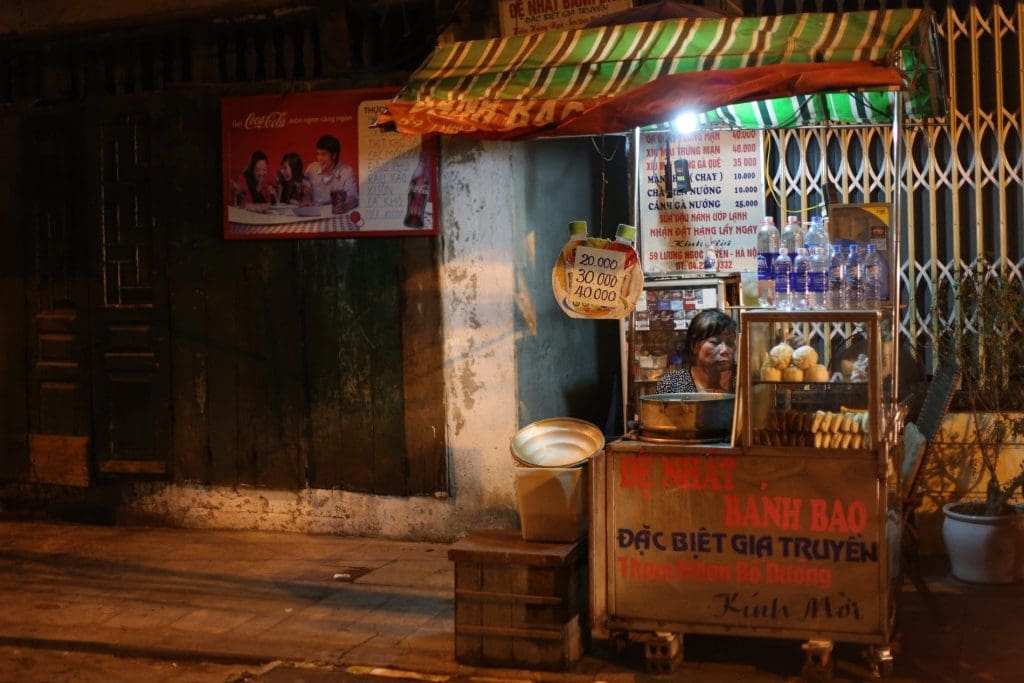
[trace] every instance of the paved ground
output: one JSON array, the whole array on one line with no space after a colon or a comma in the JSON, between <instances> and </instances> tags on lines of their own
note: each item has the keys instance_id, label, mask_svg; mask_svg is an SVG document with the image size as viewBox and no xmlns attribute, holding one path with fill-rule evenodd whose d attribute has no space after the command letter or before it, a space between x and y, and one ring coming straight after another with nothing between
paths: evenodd
<instances>
[{"instance_id":1,"label":"paved ground","mask_svg":"<svg viewBox=\"0 0 1024 683\"><path fill-rule=\"evenodd\" d=\"M624 683L665 678L701 682L794 680L804 659L795 641L687 636L684 644L687 660L677 673L666 676L645 675L640 645L620 651L600 641L572 671L563 674L464 667L454 660L453 576L445 545L297 534L87 526L54 523L0 522L0 682L69 681L76 683L111 683L119 681L260 681L264 683L351 681L395 676L432 682L502 679ZM900 604L901 635L893 681L1010 683L1023 680L1019 640L1024 621L1024 588L968 586L946 577L940 564L929 571L940 620L931 613L919 595L908 587ZM856 646L839 646L836 680L861 680L869 675Z\"/></svg>"},{"instance_id":2,"label":"paved ground","mask_svg":"<svg viewBox=\"0 0 1024 683\"><path fill-rule=\"evenodd\" d=\"M6 646L0 646L0 680L4 683L56 682L65 683L181 683L221 683L239 677L247 669L238 665L119 656L108 654L61 649Z\"/></svg>"}]
</instances>

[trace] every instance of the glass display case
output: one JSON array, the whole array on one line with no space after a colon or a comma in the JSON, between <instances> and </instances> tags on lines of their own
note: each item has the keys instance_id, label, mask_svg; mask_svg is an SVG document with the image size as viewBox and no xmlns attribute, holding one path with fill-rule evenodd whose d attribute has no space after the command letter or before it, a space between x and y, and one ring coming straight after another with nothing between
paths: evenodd
<instances>
[{"instance_id":1,"label":"glass display case","mask_svg":"<svg viewBox=\"0 0 1024 683\"><path fill-rule=\"evenodd\" d=\"M692 318L703 310L711 308L731 309L740 303L740 276L736 273L711 273L689 274L682 273L669 277L647 277L644 290L633 312L621 325L622 370L624 394L623 401L625 422L638 419L637 401L644 395L656 393L657 382L664 373L682 368L687 331Z\"/></svg>"},{"instance_id":2,"label":"glass display case","mask_svg":"<svg viewBox=\"0 0 1024 683\"><path fill-rule=\"evenodd\" d=\"M891 336L891 309L875 310L776 311L760 310L742 313L738 371L741 384L740 443L753 451L764 449L823 449L857 452L873 451L880 443L883 429L893 408L893 366Z\"/></svg>"}]
</instances>

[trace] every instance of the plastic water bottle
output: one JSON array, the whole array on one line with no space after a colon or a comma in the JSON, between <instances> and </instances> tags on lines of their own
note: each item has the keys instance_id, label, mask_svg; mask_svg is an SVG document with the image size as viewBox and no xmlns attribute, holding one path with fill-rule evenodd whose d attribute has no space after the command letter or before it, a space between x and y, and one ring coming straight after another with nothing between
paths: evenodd
<instances>
[{"instance_id":1,"label":"plastic water bottle","mask_svg":"<svg viewBox=\"0 0 1024 683\"><path fill-rule=\"evenodd\" d=\"M840 309L844 307L844 300L843 293L845 285L846 263L846 257L842 249L842 245L835 244L831 246L832 251L828 267L828 291L827 304L830 309Z\"/></svg>"},{"instance_id":2,"label":"plastic water bottle","mask_svg":"<svg viewBox=\"0 0 1024 683\"><path fill-rule=\"evenodd\" d=\"M791 281L792 262L785 246L780 246L780 251L775 260L773 268L775 283L775 294L776 308L779 310L792 310Z\"/></svg>"},{"instance_id":3,"label":"plastic water bottle","mask_svg":"<svg viewBox=\"0 0 1024 683\"><path fill-rule=\"evenodd\" d=\"M790 216L787 221L781 232L780 239L781 237L780 245L787 248L791 262L795 261L798 249L804 246L804 233L797 216Z\"/></svg>"},{"instance_id":4,"label":"plastic water bottle","mask_svg":"<svg viewBox=\"0 0 1024 683\"><path fill-rule=\"evenodd\" d=\"M766 307L775 305L774 263L779 253L780 233L771 216L766 216L762 220L757 233L757 276L758 302L759 306Z\"/></svg>"},{"instance_id":5,"label":"plastic water bottle","mask_svg":"<svg viewBox=\"0 0 1024 683\"><path fill-rule=\"evenodd\" d=\"M866 248L866 253L863 260L863 266L861 288L862 294L861 298L862 307L870 309L878 308L881 298L881 281L882 273L881 258L874 243L869 243Z\"/></svg>"},{"instance_id":6,"label":"plastic water bottle","mask_svg":"<svg viewBox=\"0 0 1024 683\"><path fill-rule=\"evenodd\" d=\"M816 247L810 257L810 266L808 274L808 284L809 308L815 310L822 310L826 308L829 270L829 259L824 248Z\"/></svg>"},{"instance_id":7,"label":"plastic water bottle","mask_svg":"<svg viewBox=\"0 0 1024 683\"><path fill-rule=\"evenodd\" d=\"M810 262L805 248L801 247L797 251L790 277L792 310L805 310L809 309L810 295L808 288L808 279L810 267Z\"/></svg>"},{"instance_id":8,"label":"plastic water bottle","mask_svg":"<svg viewBox=\"0 0 1024 683\"><path fill-rule=\"evenodd\" d=\"M804 236L804 245L807 249L809 254L814 255L814 250L820 248L824 249L827 254L829 247L829 237L824 226L822 218L818 216L813 216L808 224L808 228Z\"/></svg>"},{"instance_id":9,"label":"plastic water bottle","mask_svg":"<svg viewBox=\"0 0 1024 683\"><path fill-rule=\"evenodd\" d=\"M852 309L860 308L862 303L862 287L863 265L857 244L850 244L848 252L843 291L843 308Z\"/></svg>"}]
</instances>

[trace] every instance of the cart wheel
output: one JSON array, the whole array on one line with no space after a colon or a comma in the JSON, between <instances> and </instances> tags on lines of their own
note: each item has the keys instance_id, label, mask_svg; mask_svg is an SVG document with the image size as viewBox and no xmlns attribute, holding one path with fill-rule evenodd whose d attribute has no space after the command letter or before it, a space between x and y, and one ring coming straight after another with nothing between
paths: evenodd
<instances>
[{"instance_id":1,"label":"cart wheel","mask_svg":"<svg viewBox=\"0 0 1024 683\"><path fill-rule=\"evenodd\" d=\"M878 679L891 677L894 672L893 652L891 646L873 646L868 648L866 654L873 678Z\"/></svg>"},{"instance_id":2,"label":"cart wheel","mask_svg":"<svg viewBox=\"0 0 1024 683\"><path fill-rule=\"evenodd\" d=\"M810 640L801 645L805 653L805 660L801 674L803 679L819 681L831 680L834 672L834 661L832 657L832 652L834 645L833 641L817 640Z\"/></svg>"}]
</instances>

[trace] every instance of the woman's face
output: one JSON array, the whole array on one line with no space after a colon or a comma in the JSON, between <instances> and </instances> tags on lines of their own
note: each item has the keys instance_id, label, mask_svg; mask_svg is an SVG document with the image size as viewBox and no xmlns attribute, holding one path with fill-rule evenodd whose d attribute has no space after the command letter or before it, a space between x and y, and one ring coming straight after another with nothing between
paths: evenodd
<instances>
[{"instance_id":1,"label":"woman's face","mask_svg":"<svg viewBox=\"0 0 1024 683\"><path fill-rule=\"evenodd\" d=\"M268 165L266 161L262 160L258 160L255 164L253 168L253 174L256 179L260 180L266 176L268 169Z\"/></svg>"},{"instance_id":2,"label":"woman's face","mask_svg":"<svg viewBox=\"0 0 1024 683\"><path fill-rule=\"evenodd\" d=\"M280 167L280 177L286 181L292 181L292 172L290 166L286 163L282 163Z\"/></svg>"},{"instance_id":3,"label":"woman's face","mask_svg":"<svg viewBox=\"0 0 1024 683\"><path fill-rule=\"evenodd\" d=\"M728 369L733 363L735 352L735 331L727 330L718 335L715 335L699 342L693 350L696 358L696 364L709 369L716 367L720 370Z\"/></svg>"}]
</instances>

